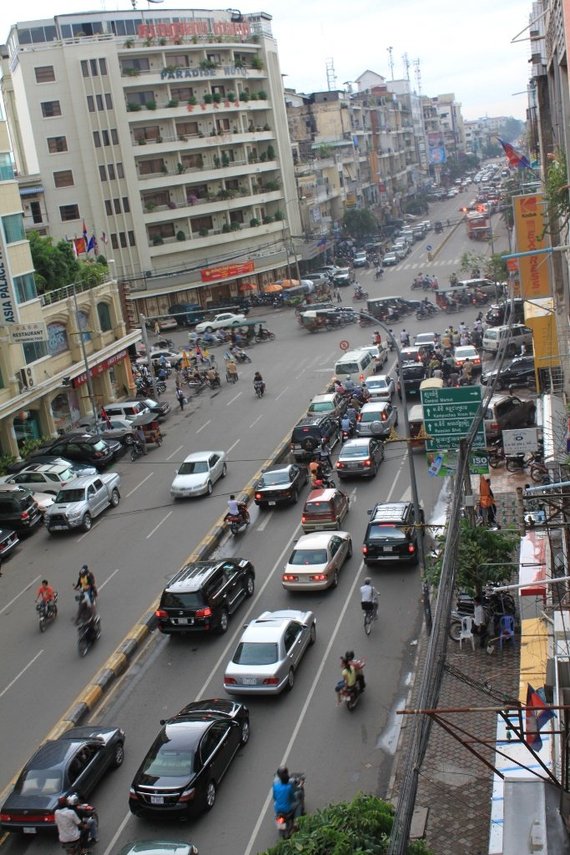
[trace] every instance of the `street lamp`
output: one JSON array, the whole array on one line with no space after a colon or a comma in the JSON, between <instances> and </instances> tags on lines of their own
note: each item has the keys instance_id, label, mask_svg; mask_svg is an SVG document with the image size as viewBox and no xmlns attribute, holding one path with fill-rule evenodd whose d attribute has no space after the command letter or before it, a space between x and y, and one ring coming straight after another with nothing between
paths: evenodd
<instances>
[{"instance_id":1,"label":"street lamp","mask_svg":"<svg viewBox=\"0 0 570 855\"><path fill-rule=\"evenodd\" d=\"M80 324L79 307L77 298L76 283L72 283L71 285L79 337L80 345L85 369L88 394L92 410L94 421L94 426L97 433L99 433L98 418L98 412L94 392L92 378L89 366L85 343L83 336L83 331Z\"/></svg>"}]
</instances>

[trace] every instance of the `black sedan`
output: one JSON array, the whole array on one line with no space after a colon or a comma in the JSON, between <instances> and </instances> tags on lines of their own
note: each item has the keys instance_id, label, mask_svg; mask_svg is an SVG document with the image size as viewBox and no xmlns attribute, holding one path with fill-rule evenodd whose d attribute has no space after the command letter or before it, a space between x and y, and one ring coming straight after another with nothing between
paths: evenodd
<instances>
[{"instance_id":1,"label":"black sedan","mask_svg":"<svg viewBox=\"0 0 570 855\"><path fill-rule=\"evenodd\" d=\"M3 559L12 552L13 549L17 546L20 541L16 532L9 529L0 529L0 559Z\"/></svg>"},{"instance_id":2,"label":"black sedan","mask_svg":"<svg viewBox=\"0 0 570 855\"><path fill-rule=\"evenodd\" d=\"M191 703L170 719L161 722L162 728L134 777L130 790L129 805L131 812L138 816L148 815L184 818L212 808L215 802L217 789L232 760L242 746L248 742L250 733L249 712L244 704L222 699L209 699Z\"/></svg>"},{"instance_id":3,"label":"black sedan","mask_svg":"<svg viewBox=\"0 0 570 855\"><path fill-rule=\"evenodd\" d=\"M75 792L86 798L109 768L117 768L123 763L125 733L120 728L81 726L69 730L57 739L45 742L28 762L20 774L12 791L0 810L0 826L7 831L20 831L27 834L36 834L38 830L55 828L54 813L60 796Z\"/></svg>"},{"instance_id":4,"label":"black sedan","mask_svg":"<svg viewBox=\"0 0 570 855\"><path fill-rule=\"evenodd\" d=\"M512 386L516 387L527 386L535 386L535 364L533 356L514 357L510 362L504 365L500 370L496 369L491 370L484 373L481 378L482 385L491 385L496 379L495 390L501 390Z\"/></svg>"},{"instance_id":5,"label":"black sedan","mask_svg":"<svg viewBox=\"0 0 570 855\"><path fill-rule=\"evenodd\" d=\"M103 468L114 460L122 450L121 444L115 440L105 441L98 436L87 433L70 433L56 440L52 443L40 449L40 453L47 453L92 465L99 470ZM36 455L32 453L31 457L35 459Z\"/></svg>"},{"instance_id":6,"label":"black sedan","mask_svg":"<svg viewBox=\"0 0 570 855\"><path fill-rule=\"evenodd\" d=\"M262 508L274 507L279 504L286 503L296 503L299 497L300 492L307 483L308 479L308 473L306 468L295 464L274 466L265 470L255 487L254 500L257 505Z\"/></svg>"}]
</instances>

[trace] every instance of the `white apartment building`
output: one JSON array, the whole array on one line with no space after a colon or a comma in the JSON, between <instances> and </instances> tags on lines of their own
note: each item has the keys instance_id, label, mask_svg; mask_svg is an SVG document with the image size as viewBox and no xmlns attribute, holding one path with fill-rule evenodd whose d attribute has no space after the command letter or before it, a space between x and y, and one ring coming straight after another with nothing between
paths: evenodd
<instances>
[{"instance_id":1,"label":"white apartment building","mask_svg":"<svg viewBox=\"0 0 570 855\"><path fill-rule=\"evenodd\" d=\"M243 15L234 10L161 10L159 17L143 11L85 12L13 25L4 49L2 88L18 172L41 177L50 236L55 238L95 237L98 252L113 257L117 278L129 284L129 300L147 314L164 314L171 302L210 302L239 294L239 287L259 287L283 274L288 236L302 233L276 42L271 34L271 16L264 13Z\"/></svg>"}]
</instances>

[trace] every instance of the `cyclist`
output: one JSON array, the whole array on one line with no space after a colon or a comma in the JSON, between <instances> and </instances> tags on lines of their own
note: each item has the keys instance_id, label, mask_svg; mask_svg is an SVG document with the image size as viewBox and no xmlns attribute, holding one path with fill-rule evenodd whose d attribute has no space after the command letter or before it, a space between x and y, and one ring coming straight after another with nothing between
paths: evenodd
<instances>
[{"instance_id":1,"label":"cyclist","mask_svg":"<svg viewBox=\"0 0 570 855\"><path fill-rule=\"evenodd\" d=\"M361 607L364 612L373 612L373 618L376 619L378 611L378 603L379 593L371 583L371 579L367 577L360 589Z\"/></svg>"}]
</instances>

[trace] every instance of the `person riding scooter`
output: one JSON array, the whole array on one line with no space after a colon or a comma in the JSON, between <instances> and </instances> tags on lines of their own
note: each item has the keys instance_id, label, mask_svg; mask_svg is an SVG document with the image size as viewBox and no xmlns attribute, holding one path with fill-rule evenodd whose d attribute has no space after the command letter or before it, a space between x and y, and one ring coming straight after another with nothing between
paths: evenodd
<instances>
[{"instance_id":1,"label":"person riding scooter","mask_svg":"<svg viewBox=\"0 0 570 855\"><path fill-rule=\"evenodd\" d=\"M302 800L297 788L296 783L290 776L287 767L280 767L277 771L276 776L273 782L273 788L274 812L276 816L279 815L296 818L302 813Z\"/></svg>"},{"instance_id":2,"label":"person riding scooter","mask_svg":"<svg viewBox=\"0 0 570 855\"><path fill-rule=\"evenodd\" d=\"M245 503L238 502L232 493L227 503L229 516L238 517L244 523L249 522L249 512Z\"/></svg>"}]
</instances>

